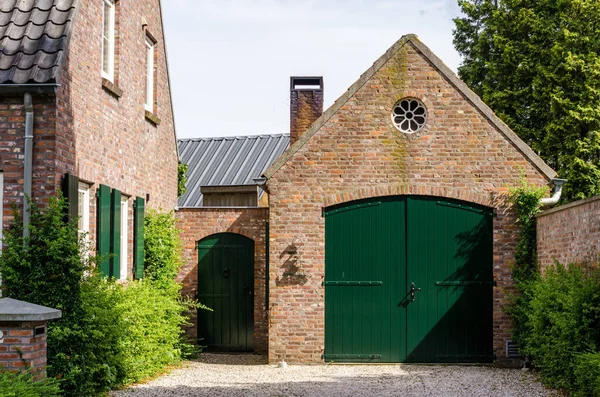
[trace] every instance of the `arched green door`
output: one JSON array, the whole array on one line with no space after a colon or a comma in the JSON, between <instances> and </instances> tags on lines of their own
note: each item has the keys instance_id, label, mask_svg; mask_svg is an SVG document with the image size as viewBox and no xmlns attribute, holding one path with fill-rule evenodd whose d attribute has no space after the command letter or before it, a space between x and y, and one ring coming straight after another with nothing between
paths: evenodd
<instances>
[{"instance_id":1,"label":"arched green door","mask_svg":"<svg viewBox=\"0 0 600 397\"><path fill-rule=\"evenodd\" d=\"M325 355L325 361L392 362L489 362L493 361L492 338L493 279L492 270L492 211L488 208L450 199L419 196L399 196L366 200L328 209L325 213Z\"/></svg>"},{"instance_id":2,"label":"arched green door","mask_svg":"<svg viewBox=\"0 0 600 397\"><path fill-rule=\"evenodd\" d=\"M207 345L212 350L235 351L253 351L254 320L253 316L254 296L254 241L241 235L229 233L222 233L209 236L198 242L198 300L214 311L198 310L198 336L200 344Z\"/></svg>"}]
</instances>

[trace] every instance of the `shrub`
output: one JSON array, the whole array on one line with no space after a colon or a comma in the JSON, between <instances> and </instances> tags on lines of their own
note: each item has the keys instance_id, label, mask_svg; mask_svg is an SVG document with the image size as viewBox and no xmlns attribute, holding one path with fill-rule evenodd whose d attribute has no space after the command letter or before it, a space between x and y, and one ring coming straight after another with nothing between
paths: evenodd
<instances>
[{"instance_id":1,"label":"shrub","mask_svg":"<svg viewBox=\"0 0 600 397\"><path fill-rule=\"evenodd\" d=\"M0 371L0 397L56 397L60 396L60 392L58 382L53 379L34 380L33 374L27 373L23 373L15 374L10 372Z\"/></svg>"},{"instance_id":2,"label":"shrub","mask_svg":"<svg viewBox=\"0 0 600 397\"><path fill-rule=\"evenodd\" d=\"M62 310L63 315L60 321L50 324L67 323L81 316L80 284L86 264L81 259L76 223L65 221L66 204L64 198L51 198L44 212L35 203L31 203L29 232L31 236L23 238L23 225L18 212L14 210L14 221L10 228L4 232L3 243L4 249L0 258L0 269L3 285L7 296L17 299L47 306Z\"/></svg>"},{"instance_id":3,"label":"shrub","mask_svg":"<svg viewBox=\"0 0 600 397\"><path fill-rule=\"evenodd\" d=\"M182 361L183 330L182 325L188 321L185 315L189 308L175 297L167 295L160 289L147 280L140 280L132 283L125 288L120 289L120 302L117 309L123 316L124 335L119 342L126 374L125 383L133 383L154 375L163 370L169 365Z\"/></svg>"},{"instance_id":4,"label":"shrub","mask_svg":"<svg viewBox=\"0 0 600 397\"><path fill-rule=\"evenodd\" d=\"M505 309L512 319L513 323L512 335L515 342L521 347L526 346L526 337L532 333L528 323L529 304L532 297L532 285L538 280L539 274L537 263L536 242L536 231L535 214L540 211L540 199L548 189L528 185L522 177L521 185L515 188L510 189L509 196L515 210L516 222L520 229L519 238L515 253L515 262L512 267L512 273L517 293L509 296L509 304Z\"/></svg>"},{"instance_id":5,"label":"shrub","mask_svg":"<svg viewBox=\"0 0 600 397\"><path fill-rule=\"evenodd\" d=\"M86 371L81 368L84 360L89 362L86 339L86 330L81 320L85 317L81 296L81 282L87 265L81 258L80 249L83 245L78 239L77 227L74 222L66 222L65 217L66 203L63 197L51 198L44 210L31 201L30 210L29 237L24 238L22 222L16 210L14 210L14 221L10 228L5 231L3 240L4 250L0 258L0 268L5 296L62 310L62 318L48 323L47 339L48 353L48 376L61 378L61 388L76 395L86 395L77 391L86 385Z\"/></svg>"},{"instance_id":6,"label":"shrub","mask_svg":"<svg viewBox=\"0 0 600 397\"><path fill-rule=\"evenodd\" d=\"M576 397L585 397L600 396L600 353L586 353L578 356L575 365L575 384L573 396Z\"/></svg>"},{"instance_id":7,"label":"shrub","mask_svg":"<svg viewBox=\"0 0 600 397\"><path fill-rule=\"evenodd\" d=\"M51 199L44 211L32 202L30 236L24 239L22 226L15 210L15 223L4 233L5 252L0 257L0 268L5 296L61 309L64 317L48 324L47 340L48 346L48 376L60 379L60 387L65 396L81 397L98 395L109 390L156 374L168 365L181 361L184 352L190 349L183 339L182 327L187 321L186 313L196 306L194 301L180 298L179 291L181 286L174 280L180 265L178 232L176 228L173 213L161 214L150 211L148 215L145 247L148 264L148 279L129 282L125 287L101 276L93 258L88 255L79 255L86 249L83 237L78 237L76 224L65 220L66 201L61 197ZM49 392L43 395L54 396Z\"/></svg>"},{"instance_id":8,"label":"shrub","mask_svg":"<svg viewBox=\"0 0 600 397\"><path fill-rule=\"evenodd\" d=\"M532 357L534 365L540 369L542 380L550 386L576 391L576 367L582 363L576 361L577 356L589 352L596 352L600 346L600 279L598 270L587 272L579 266L571 265L566 268L558 263L547 269L546 277L540 277L532 286L528 313L528 322L531 332L525 339L524 352ZM580 368L580 376L587 376Z\"/></svg>"},{"instance_id":9,"label":"shrub","mask_svg":"<svg viewBox=\"0 0 600 397\"><path fill-rule=\"evenodd\" d=\"M149 210L144 221L144 251L145 277L153 282L155 286L171 292L178 292L180 288L180 284L176 283L175 279L182 264L181 255L181 242L179 236L179 231L176 226L176 221L173 212L162 213L154 210Z\"/></svg>"}]
</instances>

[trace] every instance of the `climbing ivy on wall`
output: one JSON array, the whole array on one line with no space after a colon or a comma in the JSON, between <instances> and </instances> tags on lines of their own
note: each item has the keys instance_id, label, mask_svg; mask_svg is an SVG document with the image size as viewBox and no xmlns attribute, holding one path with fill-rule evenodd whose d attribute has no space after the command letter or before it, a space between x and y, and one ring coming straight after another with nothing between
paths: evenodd
<instances>
[{"instance_id":1,"label":"climbing ivy on wall","mask_svg":"<svg viewBox=\"0 0 600 397\"><path fill-rule=\"evenodd\" d=\"M527 184L523 179L521 185L509 190L509 197L516 215L516 222L520 229L519 238L515 253L515 260L512 270L512 274L517 292L511 296L511 302L507 309L513 320L513 339L522 347L529 332L527 318L528 309L531 298L531 285L537 279L539 272L537 263L536 240L536 224L535 215L541 211L540 201L547 191L547 187L538 187Z\"/></svg>"},{"instance_id":2,"label":"climbing ivy on wall","mask_svg":"<svg viewBox=\"0 0 600 397\"><path fill-rule=\"evenodd\" d=\"M187 175L188 169L188 165L183 163L179 163L178 166L178 189L177 193L179 198L180 197L182 196L186 193L187 189L187 183L188 179Z\"/></svg>"},{"instance_id":3,"label":"climbing ivy on wall","mask_svg":"<svg viewBox=\"0 0 600 397\"><path fill-rule=\"evenodd\" d=\"M529 280L537 274L536 229L535 215L540 212L541 208L540 200L547 192L547 187L540 187L529 185L523 181L520 186L510 190L510 199L514 207L517 225L520 227L520 233L515 255L515 261L513 269L513 277L516 283Z\"/></svg>"}]
</instances>

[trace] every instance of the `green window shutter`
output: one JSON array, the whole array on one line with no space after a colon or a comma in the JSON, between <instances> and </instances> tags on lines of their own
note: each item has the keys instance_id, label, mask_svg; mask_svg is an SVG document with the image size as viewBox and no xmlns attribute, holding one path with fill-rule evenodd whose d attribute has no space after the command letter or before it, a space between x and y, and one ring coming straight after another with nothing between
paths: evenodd
<instances>
[{"instance_id":1,"label":"green window shutter","mask_svg":"<svg viewBox=\"0 0 600 397\"><path fill-rule=\"evenodd\" d=\"M141 279L144 275L144 221L145 203L143 198L136 197L134 204L134 248L133 252L134 256L134 274L136 279Z\"/></svg>"},{"instance_id":2,"label":"green window shutter","mask_svg":"<svg viewBox=\"0 0 600 397\"><path fill-rule=\"evenodd\" d=\"M111 271L110 276L117 278L119 278L120 274L121 232L121 193L118 189L113 189L111 195L111 209L110 220L111 224L110 233L110 253L112 254L110 258L110 269Z\"/></svg>"},{"instance_id":3,"label":"green window shutter","mask_svg":"<svg viewBox=\"0 0 600 397\"><path fill-rule=\"evenodd\" d=\"M63 190L63 196L66 198L68 207L67 208L67 220L72 221L76 220L78 216L78 194L79 178L73 175L67 173L64 177L62 186Z\"/></svg>"},{"instance_id":4,"label":"green window shutter","mask_svg":"<svg viewBox=\"0 0 600 397\"><path fill-rule=\"evenodd\" d=\"M100 269L103 276L110 276L110 261L111 235L110 231L111 227L111 196L110 187L103 185L99 185L97 192L97 253L100 257Z\"/></svg>"}]
</instances>

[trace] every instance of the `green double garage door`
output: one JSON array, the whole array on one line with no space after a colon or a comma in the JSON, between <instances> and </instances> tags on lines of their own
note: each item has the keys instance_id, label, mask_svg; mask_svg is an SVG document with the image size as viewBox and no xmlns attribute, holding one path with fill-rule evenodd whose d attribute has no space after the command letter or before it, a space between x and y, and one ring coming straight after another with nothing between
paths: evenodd
<instances>
[{"instance_id":1,"label":"green double garage door","mask_svg":"<svg viewBox=\"0 0 600 397\"><path fill-rule=\"evenodd\" d=\"M380 362L461 363L489 362L493 360L492 339L493 275L492 254L493 230L491 209L468 203L441 198L421 196L400 196L373 199L331 208L325 212L326 247L325 268L325 361L356 362Z\"/></svg>"}]
</instances>

